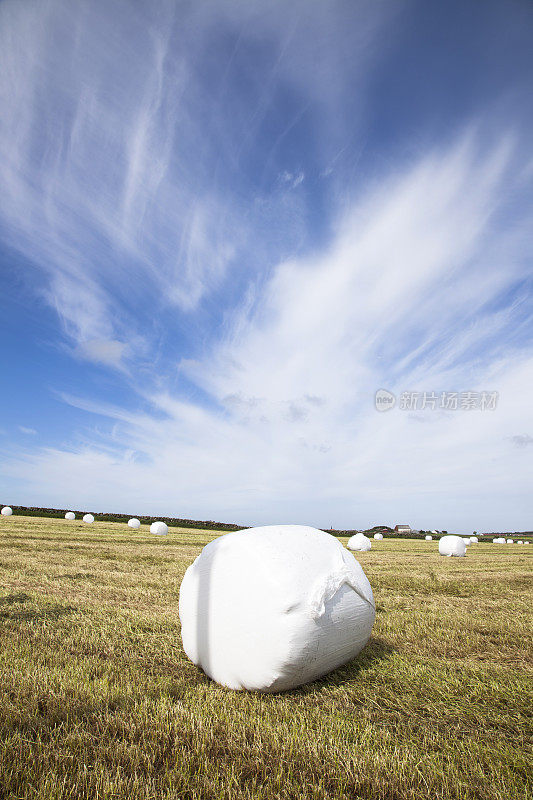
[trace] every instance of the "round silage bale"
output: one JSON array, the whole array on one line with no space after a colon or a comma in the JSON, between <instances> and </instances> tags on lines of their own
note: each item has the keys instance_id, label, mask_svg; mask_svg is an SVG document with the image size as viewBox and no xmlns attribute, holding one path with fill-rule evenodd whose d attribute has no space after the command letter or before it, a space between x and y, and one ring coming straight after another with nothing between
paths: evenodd
<instances>
[{"instance_id":1,"label":"round silage bale","mask_svg":"<svg viewBox=\"0 0 533 800\"><path fill-rule=\"evenodd\" d=\"M507 544L514 544L513 539L509 538L506 541Z\"/></svg>"},{"instance_id":2,"label":"round silage bale","mask_svg":"<svg viewBox=\"0 0 533 800\"><path fill-rule=\"evenodd\" d=\"M150 533L157 535L168 535L168 527L165 522L160 521L156 521L151 524L150 529Z\"/></svg>"},{"instance_id":3,"label":"round silage bale","mask_svg":"<svg viewBox=\"0 0 533 800\"><path fill-rule=\"evenodd\" d=\"M466 547L471 545L471 541L469 537L461 537Z\"/></svg>"},{"instance_id":4,"label":"round silage bale","mask_svg":"<svg viewBox=\"0 0 533 800\"><path fill-rule=\"evenodd\" d=\"M478 543L479 541L478 537L476 536L472 536L468 538L470 538L470 542L473 543Z\"/></svg>"},{"instance_id":5,"label":"round silage bale","mask_svg":"<svg viewBox=\"0 0 533 800\"><path fill-rule=\"evenodd\" d=\"M11 516L13 513L12 508L8 506L6 506L2 508L0 513L4 516Z\"/></svg>"},{"instance_id":6,"label":"round silage bale","mask_svg":"<svg viewBox=\"0 0 533 800\"><path fill-rule=\"evenodd\" d=\"M186 572L180 588L179 610L184 650L188 657L216 682L232 689L271 692L287 690L316 679L355 657L368 642L375 616L375 605L370 585L359 563L333 536L313 528L294 525L281 525L254 528L227 534L209 543Z\"/></svg>"},{"instance_id":7,"label":"round silage bale","mask_svg":"<svg viewBox=\"0 0 533 800\"><path fill-rule=\"evenodd\" d=\"M464 557L466 553L466 546L462 537L455 535L444 535L439 541L439 554L450 557L455 556L460 557Z\"/></svg>"},{"instance_id":8,"label":"round silage bale","mask_svg":"<svg viewBox=\"0 0 533 800\"><path fill-rule=\"evenodd\" d=\"M375 533L373 537L375 541L376 540L379 541L383 540L383 534L379 533Z\"/></svg>"},{"instance_id":9,"label":"round silage bale","mask_svg":"<svg viewBox=\"0 0 533 800\"><path fill-rule=\"evenodd\" d=\"M371 540L366 536L362 533L357 533L352 536L348 541L347 546L348 549L354 551L359 551L363 552L371 550Z\"/></svg>"},{"instance_id":10,"label":"round silage bale","mask_svg":"<svg viewBox=\"0 0 533 800\"><path fill-rule=\"evenodd\" d=\"M139 529L141 524L139 519L135 518L130 518L127 524L130 528L135 529Z\"/></svg>"},{"instance_id":11,"label":"round silage bale","mask_svg":"<svg viewBox=\"0 0 533 800\"><path fill-rule=\"evenodd\" d=\"M92 514L88 513L89 514L85 514L82 519L83 521L84 522L89 524L93 523L95 518L94 517Z\"/></svg>"},{"instance_id":12,"label":"round silage bale","mask_svg":"<svg viewBox=\"0 0 533 800\"><path fill-rule=\"evenodd\" d=\"M65 514L65 519L70 521L75 520L75 513L71 511L67 511Z\"/></svg>"},{"instance_id":13,"label":"round silage bale","mask_svg":"<svg viewBox=\"0 0 533 800\"><path fill-rule=\"evenodd\" d=\"M425 541L432 541L433 537L430 535L426 535L425 537Z\"/></svg>"}]
</instances>

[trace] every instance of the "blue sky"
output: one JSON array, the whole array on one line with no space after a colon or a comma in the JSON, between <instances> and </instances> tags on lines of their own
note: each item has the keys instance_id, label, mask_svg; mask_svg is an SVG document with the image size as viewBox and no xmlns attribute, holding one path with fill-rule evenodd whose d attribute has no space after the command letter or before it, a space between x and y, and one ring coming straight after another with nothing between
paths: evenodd
<instances>
[{"instance_id":1,"label":"blue sky","mask_svg":"<svg viewBox=\"0 0 533 800\"><path fill-rule=\"evenodd\" d=\"M245 524L294 523L353 528L383 523L453 530L517 530L531 528L531 483L533 446L531 304L533 130L533 6L525 2L184 2L100 0L3 1L0 5L0 177L0 268L2 275L0 433L1 502L234 521ZM373 396L381 387L400 397L403 392L498 392L494 410L400 409L377 413Z\"/></svg>"}]
</instances>

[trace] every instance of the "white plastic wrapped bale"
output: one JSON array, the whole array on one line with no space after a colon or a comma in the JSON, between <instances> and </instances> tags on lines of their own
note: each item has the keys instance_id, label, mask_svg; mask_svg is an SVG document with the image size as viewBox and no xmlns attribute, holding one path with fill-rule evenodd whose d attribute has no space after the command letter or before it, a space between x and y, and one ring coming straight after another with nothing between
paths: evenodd
<instances>
[{"instance_id":1,"label":"white plastic wrapped bale","mask_svg":"<svg viewBox=\"0 0 533 800\"><path fill-rule=\"evenodd\" d=\"M430 535L426 535L425 537L425 541L432 541L433 537Z\"/></svg>"},{"instance_id":2,"label":"white plastic wrapped bale","mask_svg":"<svg viewBox=\"0 0 533 800\"><path fill-rule=\"evenodd\" d=\"M127 523L130 528L135 529L139 529L141 524L139 519L135 518L131 518Z\"/></svg>"},{"instance_id":3,"label":"white plastic wrapped bale","mask_svg":"<svg viewBox=\"0 0 533 800\"><path fill-rule=\"evenodd\" d=\"M513 539L509 538L506 541L507 544L513 544Z\"/></svg>"},{"instance_id":4,"label":"white plastic wrapped bale","mask_svg":"<svg viewBox=\"0 0 533 800\"><path fill-rule=\"evenodd\" d=\"M462 539L466 546L467 546L471 545L471 541L469 537L462 537Z\"/></svg>"},{"instance_id":5,"label":"white plastic wrapped bale","mask_svg":"<svg viewBox=\"0 0 533 800\"><path fill-rule=\"evenodd\" d=\"M11 516L13 513L12 508L8 506L2 508L0 513L4 516Z\"/></svg>"},{"instance_id":6,"label":"white plastic wrapped bale","mask_svg":"<svg viewBox=\"0 0 533 800\"><path fill-rule=\"evenodd\" d=\"M362 533L357 533L351 537L348 541L347 546L348 549L354 551L369 551L371 548L371 540Z\"/></svg>"},{"instance_id":7,"label":"white plastic wrapped bale","mask_svg":"<svg viewBox=\"0 0 533 800\"><path fill-rule=\"evenodd\" d=\"M83 516L83 522L88 523L90 524L94 522L94 517L92 514L88 513Z\"/></svg>"},{"instance_id":8,"label":"white plastic wrapped bale","mask_svg":"<svg viewBox=\"0 0 533 800\"><path fill-rule=\"evenodd\" d=\"M165 522L160 521L156 521L151 524L150 529L150 533L157 535L168 535L168 527Z\"/></svg>"},{"instance_id":9,"label":"white plastic wrapped bale","mask_svg":"<svg viewBox=\"0 0 533 800\"><path fill-rule=\"evenodd\" d=\"M478 537L476 536L471 536L470 538L470 542L473 543L478 543L479 541Z\"/></svg>"},{"instance_id":10,"label":"white plastic wrapped bale","mask_svg":"<svg viewBox=\"0 0 533 800\"><path fill-rule=\"evenodd\" d=\"M450 557L454 556L461 557L465 556L466 552L466 546L462 537L455 535L444 535L439 541L439 554Z\"/></svg>"},{"instance_id":11,"label":"white plastic wrapped bale","mask_svg":"<svg viewBox=\"0 0 533 800\"><path fill-rule=\"evenodd\" d=\"M216 682L232 689L268 692L284 691L316 679L354 658L363 648L369 639L375 616L375 606L371 587L359 563L333 536L313 528L293 525L259 527L227 534L209 543L186 572L180 588L179 610L184 648L188 657Z\"/></svg>"},{"instance_id":12,"label":"white plastic wrapped bale","mask_svg":"<svg viewBox=\"0 0 533 800\"><path fill-rule=\"evenodd\" d=\"M529 545L530 541L529 543L529 540L527 540L523 542L525 543L523 544Z\"/></svg>"},{"instance_id":13,"label":"white plastic wrapped bale","mask_svg":"<svg viewBox=\"0 0 533 800\"><path fill-rule=\"evenodd\" d=\"M75 513L71 511L69 511L65 513L65 519L70 521L75 520Z\"/></svg>"},{"instance_id":14,"label":"white plastic wrapped bale","mask_svg":"<svg viewBox=\"0 0 533 800\"><path fill-rule=\"evenodd\" d=\"M373 537L374 539L378 541L383 540L383 534L379 533L375 533Z\"/></svg>"},{"instance_id":15,"label":"white plastic wrapped bale","mask_svg":"<svg viewBox=\"0 0 533 800\"><path fill-rule=\"evenodd\" d=\"M522 542L524 541L521 540L517 541L517 543L518 545L522 545L524 543Z\"/></svg>"}]
</instances>

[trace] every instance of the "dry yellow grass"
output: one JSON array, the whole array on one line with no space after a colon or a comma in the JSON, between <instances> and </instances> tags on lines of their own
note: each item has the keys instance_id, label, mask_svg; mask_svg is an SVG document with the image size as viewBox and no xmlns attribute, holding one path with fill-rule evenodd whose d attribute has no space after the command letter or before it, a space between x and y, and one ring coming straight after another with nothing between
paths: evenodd
<instances>
[{"instance_id":1,"label":"dry yellow grass","mask_svg":"<svg viewBox=\"0 0 533 800\"><path fill-rule=\"evenodd\" d=\"M119 524L13 517L0 520L0 798L36 800L82 798L366 798L374 800L524 800L531 797L531 722L533 671L531 657L531 556L526 546L476 545L461 560L438 557L436 542L384 540L358 556L373 587L378 609L372 641L356 660L326 678L295 691L273 696L230 692L212 683L184 657L179 631L178 590L185 568L216 533L172 528L168 537L152 537L144 526L137 532Z\"/></svg>"}]
</instances>

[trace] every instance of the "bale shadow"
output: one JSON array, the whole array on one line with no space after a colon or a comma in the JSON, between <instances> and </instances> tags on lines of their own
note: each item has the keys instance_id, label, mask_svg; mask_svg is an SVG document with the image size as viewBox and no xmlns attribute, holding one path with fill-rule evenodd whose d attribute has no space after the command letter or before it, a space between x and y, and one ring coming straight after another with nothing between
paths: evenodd
<instances>
[{"instance_id":1,"label":"bale shadow","mask_svg":"<svg viewBox=\"0 0 533 800\"><path fill-rule=\"evenodd\" d=\"M352 660L325 675L299 687L281 692L272 693L273 696L303 696L316 693L325 687L347 687L358 678L359 674L375 664L389 659L396 649L391 643L380 637L372 637L360 653Z\"/></svg>"},{"instance_id":2,"label":"bale shadow","mask_svg":"<svg viewBox=\"0 0 533 800\"><path fill-rule=\"evenodd\" d=\"M364 649L352 660L333 671L319 678L295 688L274 692L269 691L261 692L257 691L249 692L244 689L244 693L258 694L265 698L295 698L315 694L319 694L321 689L339 687L347 688L356 681L360 673L378 663L389 659L397 649L390 643L380 637L371 637ZM206 674L202 668L187 661L188 677L194 682L195 686L204 685L209 685L223 689L232 695L235 691L217 683ZM183 676L183 666L180 672Z\"/></svg>"}]
</instances>

